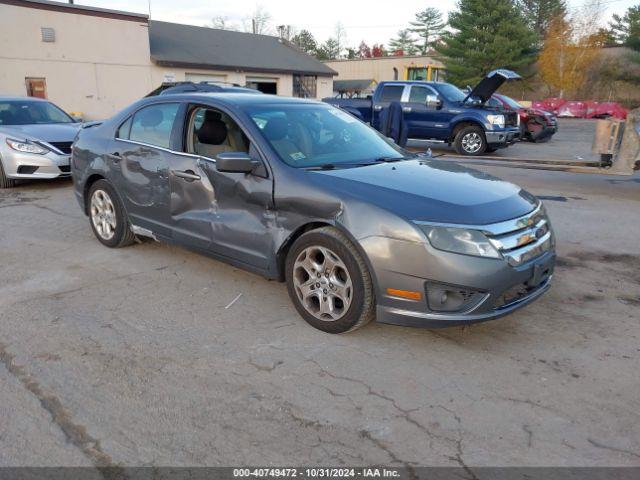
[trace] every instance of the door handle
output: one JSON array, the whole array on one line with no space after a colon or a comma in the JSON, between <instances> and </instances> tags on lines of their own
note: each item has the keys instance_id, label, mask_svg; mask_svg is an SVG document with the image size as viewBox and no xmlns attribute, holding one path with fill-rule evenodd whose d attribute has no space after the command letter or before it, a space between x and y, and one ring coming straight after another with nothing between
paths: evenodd
<instances>
[{"instance_id":1,"label":"door handle","mask_svg":"<svg viewBox=\"0 0 640 480\"><path fill-rule=\"evenodd\" d=\"M375 111L381 111L383 107L380 105L376 105L373 107Z\"/></svg>"},{"instance_id":2,"label":"door handle","mask_svg":"<svg viewBox=\"0 0 640 480\"><path fill-rule=\"evenodd\" d=\"M402 110L404 113L410 113L412 110L412 108L410 107L403 107Z\"/></svg>"},{"instance_id":3,"label":"door handle","mask_svg":"<svg viewBox=\"0 0 640 480\"><path fill-rule=\"evenodd\" d=\"M201 179L200 175L194 174L196 173L191 170L182 171L176 170L172 170L171 173L173 174L177 177L184 179L188 181L194 181L199 180Z\"/></svg>"}]
</instances>

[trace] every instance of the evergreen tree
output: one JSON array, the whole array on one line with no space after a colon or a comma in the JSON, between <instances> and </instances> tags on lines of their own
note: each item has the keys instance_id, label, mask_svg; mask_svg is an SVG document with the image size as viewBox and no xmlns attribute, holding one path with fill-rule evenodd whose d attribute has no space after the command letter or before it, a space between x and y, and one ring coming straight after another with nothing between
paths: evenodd
<instances>
[{"instance_id":1,"label":"evergreen tree","mask_svg":"<svg viewBox=\"0 0 640 480\"><path fill-rule=\"evenodd\" d=\"M334 38L330 38L325 42L317 49L316 53L316 57L320 60L333 60L339 58L339 45L338 41Z\"/></svg>"},{"instance_id":2,"label":"evergreen tree","mask_svg":"<svg viewBox=\"0 0 640 480\"><path fill-rule=\"evenodd\" d=\"M612 15L613 21L610 25L612 33L617 43L627 46L635 50L640 50L640 4L636 5L638 6L630 7L623 16L616 14Z\"/></svg>"},{"instance_id":3,"label":"evergreen tree","mask_svg":"<svg viewBox=\"0 0 640 480\"><path fill-rule=\"evenodd\" d=\"M442 37L443 43L435 46L436 50L444 56L443 61L447 70L447 77L449 81L463 85L476 83L489 72L497 68L519 69L535 61L534 49L536 38L535 33L527 26L526 21L510 0L459 0L458 10L449 14L449 24L453 31L444 33Z\"/></svg>"},{"instance_id":4,"label":"evergreen tree","mask_svg":"<svg viewBox=\"0 0 640 480\"><path fill-rule=\"evenodd\" d=\"M417 53L418 49L416 45L416 40L412 37L409 29L405 29L398 31L397 37L389 42L389 49L393 52L402 52L401 54L409 55L413 55Z\"/></svg>"},{"instance_id":5,"label":"evergreen tree","mask_svg":"<svg viewBox=\"0 0 640 480\"><path fill-rule=\"evenodd\" d=\"M412 26L409 31L417 34L420 39L420 44L419 51L422 55L426 55L428 51L438 39L445 26L441 13L437 8L429 7L415 15L416 19L410 23Z\"/></svg>"},{"instance_id":6,"label":"evergreen tree","mask_svg":"<svg viewBox=\"0 0 640 480\"><path fill-rule=\"evenodd\" d=\"M294 43L298 48L311 55L315 55L317 48L317 43L314 37L308 30L302 30L292 38L292 43Z\"/></svg>"},{"instance_id":7,"label":"evergreen tree","mask_svg":"<svg viewBox=\"0 0 640 480\"><path fill-rule=\"evenodd\" d=\"M524 17L528 26L538 35L538 43L544 39L550 24L553 19L559 17L564 17L566 13L566 0L515 0L516 8L518 8Z\"/></svg>"}]
</instances>

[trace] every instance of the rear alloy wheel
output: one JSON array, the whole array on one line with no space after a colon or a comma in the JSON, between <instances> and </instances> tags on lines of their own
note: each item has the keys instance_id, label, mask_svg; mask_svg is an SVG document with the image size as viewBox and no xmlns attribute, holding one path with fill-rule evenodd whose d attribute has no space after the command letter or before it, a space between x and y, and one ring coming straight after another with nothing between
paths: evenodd
<instances>
[{"instance_id":1,"label":"rear alloy wheel","mask_svg":"<svg viewBox=\"0 0 640 480\"><path fill-rule=\"evenodd\" d=\"M0 189L13 188L17 182L13 179L11 179L7 177L2 164L2 162L0 159Z\"/></svg>"},{"instance_id":2,"label":"rear alloy wheel","mask_svg":"<svg viewBox=\"0 0 640 480\"><path fill-rule=\"evenodd\" d=\"M483 131L480 127L474 126L468 126L461 129L456 136L454 141L454 145L457 153L461 155L472 156L480 155L484 153L487 147L486 139Z\"/></svg>"},{"instance_id":3,"label":"rear alloy wheel","mask_svg":"<svg viewBox=\"0 0 640 480\"><path fill-rule=\"evenodd\" d=\"M89 214L91 226L94 233L98 240L104 245L113 248L117 248L129 245L135 240L135 236L131 230L123 207L113 187L105 180L100 180L92 185L88 195L89 203Z\"/></svg>"},{"instance_id":4,"label":"rear alloy wheel","mask_svg":"<svg viewBox=\"0 0 640 480\"><path fill-rule=\"evenodd\" d=\"M289 294L298 312L308 323L316 328L329 333L342 333L354 330L366 324L373 318L375 306L372 283L366 264L353 245L341 232L330 226L304 233L292 246L286 261L286 278Z\"/></svg>"}]
</instances>

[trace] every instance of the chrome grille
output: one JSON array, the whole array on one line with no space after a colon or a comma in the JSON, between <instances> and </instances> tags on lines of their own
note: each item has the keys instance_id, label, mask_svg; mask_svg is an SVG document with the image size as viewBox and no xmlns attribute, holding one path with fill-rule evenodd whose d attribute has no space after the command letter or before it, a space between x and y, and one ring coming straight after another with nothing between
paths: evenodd
<instances>
[{"instance_id":1,"label":"chrome grille","mask_svg":"<svg viewBox=\"0 0 640 480\"><path fill-rule=\"evenodd\" d=\"M519 116L517 112L505 112L505 126L517 126L518 122Z\"/></svg>"},{"instance_id":2,"label":"chrome grille","mask_svg":"<svg viewBox=\"0 0 640 480\"><path fill-rule=\"evenodd\" d=\"M60 152L64 154L71 154L72 146L72 142L48 142L49 146L50 145Z\"/></svg>"},{"instance_id":3,"label":"chrome grille","mask_svg":"<svg viewBox=\"0 0 640 480\"><path fill-rule=\"evenodd\" d=\"M553 235L549 221L544 209L541 203L534 211L522 217L508 221L482 227L485 234L494 247L503 255L510 265L515 266L521 265L540 256L553 248Z\"/></svg>"}]
</instances>

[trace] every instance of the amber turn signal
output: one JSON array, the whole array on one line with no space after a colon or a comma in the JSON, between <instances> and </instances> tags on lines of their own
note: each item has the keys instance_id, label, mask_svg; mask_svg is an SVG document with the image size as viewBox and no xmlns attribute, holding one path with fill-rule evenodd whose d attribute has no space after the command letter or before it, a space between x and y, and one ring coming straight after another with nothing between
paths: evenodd
<instances>
[{"instance_id":1,"label":"amber turn signal","mask_svg":"<svg viewBox=\"0 0 640 480\"><path fill-rule=\"evenodd\" d=\"M414 300L421 300L422 296L420 292L409 291L387 288L386 293L393 296Z\"/></svg>"}]
</instances>

